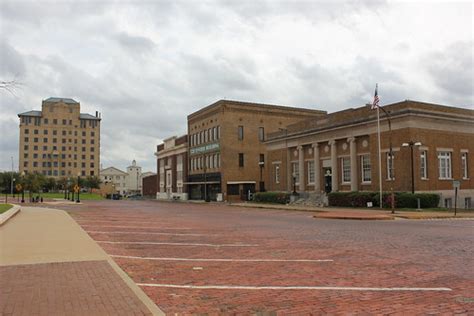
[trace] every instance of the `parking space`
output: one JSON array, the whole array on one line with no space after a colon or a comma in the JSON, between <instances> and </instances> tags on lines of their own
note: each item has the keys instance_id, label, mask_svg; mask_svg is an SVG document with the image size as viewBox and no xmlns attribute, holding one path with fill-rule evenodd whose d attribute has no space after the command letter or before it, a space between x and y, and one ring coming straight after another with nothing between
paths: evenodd
<instances>
[{"instance_id":1,"label":"parking space","mask_svg":"<svg viewBox=\"0 0 474 316\"><path fill-rule=\"evenodd\" d=\"M257 313L261 312L310 313L364 312L369 313L474 313L473 232L474 221L465 220L449 221L342 221L311 218L311 213L239 208L216 204L167 203L152 201L91 201L81 205L68 206L69 212L82 227L156 303L166 314L213 313Z\"/></svg>"}]
</instances>

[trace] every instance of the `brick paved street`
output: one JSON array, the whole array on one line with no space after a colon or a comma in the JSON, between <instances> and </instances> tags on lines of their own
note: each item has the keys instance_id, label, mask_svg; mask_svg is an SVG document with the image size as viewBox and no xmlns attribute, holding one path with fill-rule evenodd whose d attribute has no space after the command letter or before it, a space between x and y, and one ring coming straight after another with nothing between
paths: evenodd
<instances>
[{"instance_id":1,"label":"brick paved street","mask_svg":"<svg viewBox=\"0 0 474 316\"><path fill-rule=\"evenodd\" d=\"M156 303L166 314L213 313L256 313L260 312L292 314L353 312L375 314L426 314L433 313L456 314L474 314L474 273L473 269L474 237L474 220L412 220L366 221L315 219L312 213L291 211L241 208L212 204L167 203L152 201L89 201L81 205L64 206L73 217L130 276Z\"/></svg>"},{"instance_id":2,"label":"brick paved street","mask_svg":"<svg viewBox=\"0 0 474 316\"><path fill-rule=\"evenodd\" d=\"M152 315L145 306L126 285L106 261L85 261L81 262L66 262L5 266L0 266L0 278L2 285L0 289L0 307L1 315L133 315Z\"/></svg>"}]
</instances>

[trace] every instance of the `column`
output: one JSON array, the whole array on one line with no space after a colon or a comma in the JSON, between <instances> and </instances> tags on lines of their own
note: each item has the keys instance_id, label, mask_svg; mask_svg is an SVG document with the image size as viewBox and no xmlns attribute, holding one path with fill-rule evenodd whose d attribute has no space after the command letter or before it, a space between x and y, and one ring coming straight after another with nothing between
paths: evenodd
<instances>
[{"instance_id":1,"label":"column","mask_svg":"<svg viewBox=\"0 0 474 316\"><path fill-rule=\"evenodd\" d=\"M355 137L351 137L346 140L349 142L350 146L350 164L351 172L351 191L358 191L358 180L357 169L358 171L357 164L357 163L356 142Z\"/></svg>"},{"instance_id":2,"label":"column","mask_svg":"<svg viewBox=\"0 0 474 316\"><path fill-rule=\"evenodd\" d=\"M338 171L337 156L336 141L332 140L328 142L331 147L331 156L332 186L332 192L334 192L338 191L338 179L339 181L338 175Z\"/></svg>"},{"instance_id":3,"label":"column","mask_svg":"<svg viewBox=\"0 0 474 316\"><path fill-rule=\"evenodd\" d=\"M299 191L304 191L305 189L305 177L304 158L304 150L302 145L301 145L297 147L298 151L298 155L299 159L298 162L299 168L298 166L299 172Z\"/></svg>"},{"instance_id":4,"label":"column","mask_svg":"<svg viewBox=\"0 0 474 316\"><path fill-rule=\"evenodd\" d=\"M314 172L315 182L314 186L315 190L316 193L320 193L321 189L320 184L321 181L320 176L321 171L320 168L320 159L318 143L313 143L312 146L313 150L314 168Z\"/></svg>"},{"instance_id":5,"label":"column","mask_svg":"<svg viewBox=\"0 0 474 316\"><path fill-rule=\"evenodd\" d=\"M285 148L286 150L286 168L287 174L286 179L287 187L287 191L291 192L293 190L292 187L293 183L292 182L292 174L290 158L291 158L290 153L291 152L287 145Z\"/></svg>"}]
</instances>

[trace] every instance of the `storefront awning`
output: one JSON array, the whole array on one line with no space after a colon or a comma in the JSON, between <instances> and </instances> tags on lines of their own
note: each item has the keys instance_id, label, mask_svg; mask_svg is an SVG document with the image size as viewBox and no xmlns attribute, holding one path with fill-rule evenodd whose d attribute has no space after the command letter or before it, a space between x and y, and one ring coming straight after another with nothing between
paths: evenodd
<instances>
[{"instance_id":1,"label":"storefront awning","mask_svg":"<svg viewBox=\"0 0 474 316\"><path fill-rule=\"evenodd\" d=\"M204 181L200 182L184 182L184 184L190 185L197 184L195 185L202 184L220 184L220 182L218 181L209 181L205 182Z\"/></svg>"}]
</instances>

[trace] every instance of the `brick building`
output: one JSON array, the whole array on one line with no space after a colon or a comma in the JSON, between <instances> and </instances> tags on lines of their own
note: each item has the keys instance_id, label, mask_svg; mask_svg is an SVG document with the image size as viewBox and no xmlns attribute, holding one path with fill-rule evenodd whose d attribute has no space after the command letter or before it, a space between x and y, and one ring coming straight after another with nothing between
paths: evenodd
<instances>
[{"instance_id":1,"label":"brick building","mask_svg":"<svg viewBox=\"0 0 474 316\"><path fill-rule=\"evenodd\" d=\"M156 179L157 183L157 191L156 195L157 199L175 199L188 200L187 186L185 184L187 178L188 136L184 135L179 137L175 136L165 139L162 144L158 145L155 155L157 158L157 175Z\"/></svg>"},{"instance_id":2,"label":"brick building","mask_svg":"<svg viewBox=\"0 0 474 316\"><path fill-rule=\"evenodd\" d=\"M142 188L143 196L155 198L157 194L158 190L158 175L153 173L148 175L142 176Z\"/></svg>"},{"instance_id":3,"label":"brick building","mask_svg":"<svg viewBox=\"0 0 474 316\"><path fill-rule=\"evenodd\" d=\"M42 111L34 110L18 114L20 121L19 172L37 172L47 176L57 177L70 176L99 176L100 156L100 125L101 119L97 111L95 116L85 113L80 113L80 103L72 99L66 98L51 98L42 101Z\"/></svg>"},{"instance_id":4,"label":"brick building","mask_svg":"<svg viewBox=\"0 0 474 316\"><path fill-rule=\"evenodd\" d=\"M299 192L346 191L379 191L377 131L376 111L366 107L352 108L314 119L288 125L286 129L268 135L266 142L268 165L265 175L268 190L277 191L292 191L294 185ZM384 106L391 118L391 134L386 116L381 110L381 123L382 180L383 190L412 191L411 149L413 149L414 175L413 179L415 192L440 192L442 206L450 206L453 202L453 180L460 180L460 206L472 207L471 201L474 196L474 173L469 164L471 155L474 151L474 110L465 109L407 100ZM390 140L392 144L393 160L389 156ZM412 146L402 146L412 142Z\"/></svg>"},{"instance_id":5,"label":"brick building","mask_svg":"<svg viewBox=\"0 0 474 316\"><path fill-rule=\"evenodd\" d=\"M189 161L188 190L190 199L205 199L206 195L211 200L223 199L230 200L245 198L248 191L265 190L264 172L266 167L264 142L268 133L274 132L289 125L306 119L310 117L317 118L327 114L323 111L274 105L221 100L188 115Z\"/></svg>"}]
</instances>

